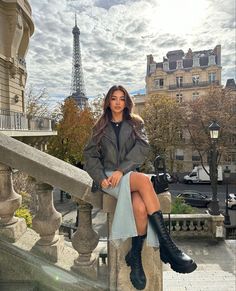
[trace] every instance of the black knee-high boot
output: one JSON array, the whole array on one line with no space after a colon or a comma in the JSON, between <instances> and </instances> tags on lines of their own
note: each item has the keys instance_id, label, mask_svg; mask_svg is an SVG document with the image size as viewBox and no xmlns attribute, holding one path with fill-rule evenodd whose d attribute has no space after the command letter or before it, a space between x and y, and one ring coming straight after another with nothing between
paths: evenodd
<instances>
[{"instance_id":1,"label":"black knee-high boot","mask_svg":"<svg viewBox=\"0 0 236 291\"><path fill-rule=\"evenodd\" d=\"M158 211L149 216L149 219L151 224L156 232L157 233L160 244L160 254L161 260L165 263L170 263L172 269L177 272L182 273L190 273L194 271L197 267L196 263L187 255L180 250L178 248L175 244L171 238L165 225L161 211Z\"/></svg>"},{"instance_id":2,"label":"black knee-high boot","mask_svg":"<svg viewBox=\"0 0 236 291\"><path fill-rule=\"evenodd\" d=\"M146 235L142 235L144 236L140 236L132 237L132 247L130 251L128 253L125 258L127 265L131 267L130 278L131 281L133 285L136 289L141 290L145 288L146 284L146 277L143 269L141 255L142 250L144 241L146 237Z\"/></svg>"}]
</instances>

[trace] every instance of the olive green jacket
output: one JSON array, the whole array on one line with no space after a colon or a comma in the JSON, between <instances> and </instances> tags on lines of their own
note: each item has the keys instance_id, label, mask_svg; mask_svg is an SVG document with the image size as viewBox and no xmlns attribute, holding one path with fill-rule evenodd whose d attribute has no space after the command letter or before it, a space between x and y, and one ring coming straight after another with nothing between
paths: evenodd
<instances>
[{"instance_id":1,"label":"olive green jacket","mask_svg":"<svg viewBox=\"0 0 236 291\"><path fill-rule=\"evenodd\" d=\"M95 138L91 138L84 151L85 166L84 168L96 183L96 184L100 185L101 181L106 178L105 170L108 171L121 170L125 174L130 171L136 170L144 161L148 154L149 146L147 138L144 129L144 124L140 122L139 125L135 126L138 136L134 134L134 124L133 126L129 123L127 121L123 121L121 127L119 135L119 149L118 151L116 136L113 128L110 122L105 129L104 134L101 139L98 145Z\"/></svg>"}]
</instances>

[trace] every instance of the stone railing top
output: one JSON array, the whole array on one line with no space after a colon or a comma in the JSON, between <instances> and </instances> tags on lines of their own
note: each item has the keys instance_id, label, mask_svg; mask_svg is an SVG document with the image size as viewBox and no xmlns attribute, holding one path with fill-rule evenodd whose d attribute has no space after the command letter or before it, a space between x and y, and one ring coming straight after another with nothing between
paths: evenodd
<instances>
[{"instance_id":1,"label":"stone railing top","mask_svg":"<svg viewBox=\"0 0 236 291\"><path fill-rule=\"evenodd\" d=\"M101 197L102 195L91 193L92 178L84 171L46 153L36 149L15 139L0 133L0 162L6 165L24 172L35 178L38 181L49 184L70 193L73 197L78 198L101 208Z\"/></svg>"},{"instance_id":2,"label":"stone railing top","mask_svg":"<svg viewBox=\"0 0 236 291\"><path fill-rule=\"evenodd\" d=\"M185 220L202 219L207 219L222 220L223 215L218 215L214 216L208 213L202 214L204 213L196 213L192 214L171 214L170 219L173 220Z\"/></svg>"}]
</instances>

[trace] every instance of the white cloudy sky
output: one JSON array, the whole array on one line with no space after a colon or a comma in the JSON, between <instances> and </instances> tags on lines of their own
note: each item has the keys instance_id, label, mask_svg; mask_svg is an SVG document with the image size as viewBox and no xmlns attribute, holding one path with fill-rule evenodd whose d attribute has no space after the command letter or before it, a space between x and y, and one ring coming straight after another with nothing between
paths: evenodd
<instances>
[{"instance_id":1,"label":"white cloudy sky","mask_svg":"<svg viewBox=\"0 0 236 291\"><path fill-rule=\"evenodd\" d=\"M73 43L72 29L74 25L74 13L77 12L77 22L81 32L80 36L82 56L82 63L86 88L87 96L94 96L104 93L114 84L122 84L131 92L138 91L145 88L146 61L146 54L153 54L155 61L160 62L169 50L182 49L185 53L190 47L193 51L197 50L212 49L218 44L222 44L222 83L224 84L227 78L235 78L235 0L116 0L29 0L32 8L35 31L31 39L27 56L28 84L32 84L37 89L46 88L53 102L61 101L70 93Z\"/></svg>"}]
</instances>

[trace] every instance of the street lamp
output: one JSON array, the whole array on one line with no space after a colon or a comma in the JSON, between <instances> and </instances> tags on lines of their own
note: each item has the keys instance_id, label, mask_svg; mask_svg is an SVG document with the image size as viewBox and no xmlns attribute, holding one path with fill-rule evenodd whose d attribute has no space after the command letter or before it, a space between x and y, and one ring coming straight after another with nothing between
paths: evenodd
<instances>
[{"instance_id":1,"label":"street lamp","mask_svg":"<svg viewBox=\"0 0 236 291\"><path fill-rule=\"evenodd\" d=\"M220 126L214 121L209 127L210 136L211 140L210 159L209 164L210 172L210 176L212 191L212 200L209 204L209 213L212 215L220 215L218 199L217 198L217 187L218 177L217 160L217 156L216 143L218 139L219 135Z\"/></svg>"},{"instance_id":2,"label":"street lamp","mask_svg":"<svg viewBox=\"0 0 236 291\"><path fill-rule=\"evenodd\" d=\"M225 208L224 223L225 225L229 225L231 224L230 219L230 217L228 211L228 187L230 175L231 172L229 168L228 167L227 165L226 168L224 171L224 179L226 183L226 192L225 205L226 203Z\"/></svg>"}]
</instances>

